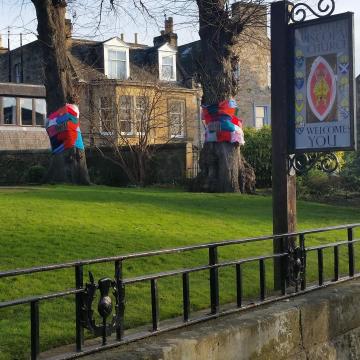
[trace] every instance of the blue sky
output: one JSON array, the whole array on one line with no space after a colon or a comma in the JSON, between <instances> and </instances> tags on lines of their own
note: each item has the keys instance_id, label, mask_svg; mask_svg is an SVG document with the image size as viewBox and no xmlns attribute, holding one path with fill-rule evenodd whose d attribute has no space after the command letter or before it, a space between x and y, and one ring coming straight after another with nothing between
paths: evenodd
<instances>
[{"instance_id":1,"label":"blue sky","mask_svg":"<svg viewBox=\"0 0 360 360\"><path fill-rule=\"evenodd\" d=\"M7 45L7 30L10 26L11 36L11 48L19 46L19 32L23 33L24 42L28 42L36 39L36 21L35 12L30 0L0 0L0 33L2 37L3 44ZM158 35L162 25L160 19L160 24L157 24L153 21L146 21L141 17L136 17L134 20L127 16L122 16L116 19L109 14L101 30L96 32L95 38L100 40L124 33L126 41L134 42L134 33L138 33L139 42L151 45L153 37ZM350 11L354 12L355 18L355 60L356 58L355 68L356 76L360 73L360 0L336 0L336 13ZM196 24L190 22L186 23L183 17L174 16L175 30L178 34L179 44L193 41L198 39ZM74 36L83 37L94 37L94 27L93 22L89 21L92 25L87 27L82 25L87 21L84 14L77 14L77 18L74 29ZM305 0L301 2L306 2L310 4L316 4L318 0ZM128 8L129 13L131 14L131 8Z\"/></svg>"}]
</instances>

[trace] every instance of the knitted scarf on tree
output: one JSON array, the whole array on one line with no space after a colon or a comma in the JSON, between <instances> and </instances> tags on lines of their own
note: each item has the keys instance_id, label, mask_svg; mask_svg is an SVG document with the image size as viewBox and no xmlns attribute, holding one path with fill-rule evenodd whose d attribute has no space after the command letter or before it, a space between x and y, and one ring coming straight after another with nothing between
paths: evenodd
<instances>
[{"instance_id":1,"label":"knitted scarf on tree","mask_svg":"<svg viewBox=\"0 0 360 360\"><path fill-rule=\"evenodd\" d=\"M238 118L238 108L235 100L232 99L223 101L217 104L209 105L202 105L202 119L205 125L205 142L222 142L237 143L242 146L245 143L244 138L244 134L242 128L242 119Z\"/></svg>"},{"instance_id":2,"label":"knitted scarf on tree","mask_svg":"<svg viewBox=\"0 0 360 360\"><path fill-rule=\"evenodd\" d=\"M79 125L79 110L77 105L71 104L66 104L65 106L50 114L47 119L46 124L46 130L50 139L51 146L53 154L57 154L74 147L79 149L84 150L84 146Z\"/></svg>"}]
</instances>

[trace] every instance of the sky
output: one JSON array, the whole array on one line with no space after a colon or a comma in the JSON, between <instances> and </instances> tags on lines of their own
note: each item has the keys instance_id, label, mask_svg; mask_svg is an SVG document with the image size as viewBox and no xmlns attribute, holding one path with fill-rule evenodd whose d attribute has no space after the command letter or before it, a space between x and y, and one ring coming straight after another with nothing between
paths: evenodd
<instances>
[{"instance_id":1,"label":"sky","mask_svg":"<svg viewBox=\"0 0 360 360\"><path fill-rule=\"evenodd\" d=\"M138 42L151 45L153 37L158 35L163 26L161 17L157 22L139 16L133 17L131 15L136 11L131 11L132 2L130 1L124 10L129 16L123 15L116 18L110 14L106 14L103 26L95 30L94 20L88 19L89 9L77 9L78 13L70 9L69 16L74 22L74 36L90 38L101 40L124 34L125 41L134 42L134 33L138 33ZM23 43L35 40L37 23L34 9L30 0L0 0L0 34L2 38L3 46L7 46L8 36L8 29L10 28L11 49L19 46L19 34L23 32ZM355 32L354 37L355 41L355 71L356 75L360 74L360 0L335 0L335 13L340 13L350 11L354 12L354 16ZM174 19L174 30L178 35L178 45L193 41L198 39L197 29L195 21L190 21L183 16L177 15L173 15ZM300 1L305 2L311 5L317 4L318 0L296 0L295 3ZM324 0L325 4L330 2L330 0Z\"/></svg>"}]
</instances>

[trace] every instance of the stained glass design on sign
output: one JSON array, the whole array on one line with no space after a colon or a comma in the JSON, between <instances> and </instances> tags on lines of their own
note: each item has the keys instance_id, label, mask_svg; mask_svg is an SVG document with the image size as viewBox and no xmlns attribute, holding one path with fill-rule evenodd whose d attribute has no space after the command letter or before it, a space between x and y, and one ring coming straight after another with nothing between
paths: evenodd
<instances>
[{"instance_id":1,"label":"stained glass design on sign","mask_svg":"<svg viewBox=\"0 0 360 360\"><path fill-rule=\"evenodd\" d=\"M325 120L333 108L336 96L336 81L334 72L323 56L318 56L312 64L311 67L307 82L307 99L311 110L317 119L321 122Z\"/></svg>"},{"instance_id":2,"label":"stained glass design on sign","mask_svg":"<svg viewBox=\"0 0 360 360\"><path fill-rule=\"evenodd\" d=\"M341 14L325 20L294 25L293 90L293 113L291 119L294 125L294 151L311 152L346 149L353 149L354 139L353 77L352 32L353 14Z\"/></svg>"},{"instance_id":3,"label":"stained glass design on sign","mask_svg":"<svg viewBox=\"0 0 360 360\"><path fill-rule=\"evenodd\" d=\"M305 125L306 110L305 101L306 99L304 86L305 82L305 58L302 49L297 49L295 53L295 109L296 113L295 118L295 129L298 134L300 134L304 131Z\"/></svg>"}]
</instances>

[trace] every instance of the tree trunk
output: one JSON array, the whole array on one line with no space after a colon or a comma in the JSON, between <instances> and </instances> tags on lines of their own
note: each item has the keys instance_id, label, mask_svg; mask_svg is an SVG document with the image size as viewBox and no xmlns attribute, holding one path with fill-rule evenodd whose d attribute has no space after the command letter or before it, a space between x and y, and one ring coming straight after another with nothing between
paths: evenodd
<instances>
[{"instance_id":1,"label":"tree trunk","mask_svg":"<svg viewBox=\"0 0 360 360\"><path fill-rule=\"evenodd\" d=\"M230 143L224 142L218 143L205 143L200 155L200 173L194 181L191 189L192 191L213 192L230 192L255 193L255 174L253 169L246 161L240 152L240 147Z\"/></svg>"},{"instance_id":2,"label":"tree trunk","mask_svg":"<svg viewBox=\"0 0 360 360\"><path fill-rule=\"evenodd\" d=\"M75 92L72 80L72 73L67 54L65 23L66 1L60 0L32 0L36 10L38 25L38 38L42 46L44 66L47 108L47 113L50 114L61 108L67 103L73 104L78 103L78 97ZM85 151L75 147L67 149L60 153L54 154L45 181L50 182L72 183L79 184L90 184L86 162Z\"/></svg>"},{"instance_id":3,"label":"tree trunk","mask_svg":"<svg viewBox=\"0 0 360 360\"><path fill-rule=\"evenodd\" d=\"M234 40L240 29L235 27L223 0L197 0L199 11L200 26L199 33L201 41L202 53L200 79L203 90L203 97L202 101L204 105L218 104L225 100L229 100L235 96L237 91L237 83L235 79L233 70L237 59L232 50ZM246 170L249 174L251 168L244 160L240 153L239 143L223 142L209 142L204 145L200 155L200 173L195 181L193 189L197 191L222 192L236 192L254 189L254 180L248 184L243 183L254 176L253 170L251 176L246 175Z\"/></svg>"}]
</instances>

